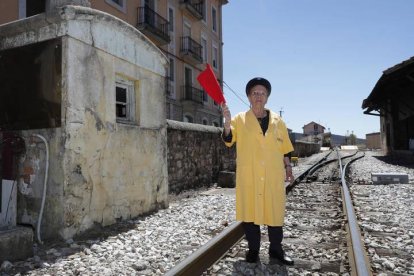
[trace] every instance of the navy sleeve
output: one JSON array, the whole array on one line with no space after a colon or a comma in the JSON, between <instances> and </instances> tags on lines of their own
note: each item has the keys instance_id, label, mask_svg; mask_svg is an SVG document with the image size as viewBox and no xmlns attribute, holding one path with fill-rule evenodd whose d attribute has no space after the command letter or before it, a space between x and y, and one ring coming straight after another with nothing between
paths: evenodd
<instances>
[{"instance_id":1,"label":"navy sleeve","mask_svg":"<svg viewBox=\"0 0 414 276\"><path fill-rule=\"evenodd\" d=\"M223 141L228 143L232 141L232 132L231 129L228 135L227 134L226 136L224 131L223 129L222 136Z\"/></svg>"}]
</instances>

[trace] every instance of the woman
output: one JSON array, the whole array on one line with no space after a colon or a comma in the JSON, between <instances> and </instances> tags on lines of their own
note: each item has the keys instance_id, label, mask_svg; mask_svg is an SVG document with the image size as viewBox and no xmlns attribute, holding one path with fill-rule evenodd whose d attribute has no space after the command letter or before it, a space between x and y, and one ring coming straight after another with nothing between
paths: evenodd
<instances>
[{"instance_id":1,"label":"woman","mask_svg":"<svg viewBox=\"0 0 414 276\"><path fill-rule=\"evenodd\" d=\"M224 103L222 106L224 121L223 141L229 147L236 143L237 156L236 167L236 219L242 221L249 249L246 255L246 261L253 263L258 260L260 245L260 225L267 225L270 243L269 252L270 257L277 259L286 265L293 265L293 261L285 255L281 244L283 237L283 227L285 212L285 176L289 181L293 181L292 169L288 155L293 149L285 124L277 114L265 108L269 96L271 92L271 84L265 78L254 78L246 84L246 92L251 106L250 110L238 114L232 119L228 108Z\"/></svg>"}]
</instances>

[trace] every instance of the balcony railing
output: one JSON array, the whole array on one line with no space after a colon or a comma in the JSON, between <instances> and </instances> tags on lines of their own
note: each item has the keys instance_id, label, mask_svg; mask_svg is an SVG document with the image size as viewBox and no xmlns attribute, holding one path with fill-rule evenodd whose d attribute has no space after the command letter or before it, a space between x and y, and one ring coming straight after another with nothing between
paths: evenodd
<instances>
[{"instance_id":1,"label":"balcony railing","mask_svg":"<svg viewBox=\"0 0 414 276\"><path fill-rule=\"evenodd\" d=\"M186 36L185 37L181 37L181 42L180 51L182 55L191 57L196 63L200 63L203 61L202 56L202 46L191 38L192 37Z\"/></svg>"},{"instance_id":2,"label":"balcony railing","mask_svg":"<svg viewBox=\"0 0 414 276\"><path fill-rule=\"evenodd\" d=\"M185 100L189 100L200 104L203 104L203 90L193 87L190 85L186 85L182 86L184 97Z\"/></svg>"},{"instance_id":3,"label":"balcony railing","mask_svg":"<svg viewBox=\"0 0 414 276\"><path fill-rule=\"evenodd\" d=\"M199 19L202 19L203 17L204 5L204 0L180 0L181 6L185 8L194 16Z\"/></svg>"},{"instance_id":4,"label":"balcony railing","mask_svg":"<svg viewBox=\"0 0 414 276\"><path fill-rule=\"evenodd\" d=\"M143 7L138 7L138 19L137 28L145 33L150 35L154 38L160 43L164 44L168 44L170 42L169 29L169 22L164 18L158 14L153 10L147 6Z\"/></svg>"}]
</instances>

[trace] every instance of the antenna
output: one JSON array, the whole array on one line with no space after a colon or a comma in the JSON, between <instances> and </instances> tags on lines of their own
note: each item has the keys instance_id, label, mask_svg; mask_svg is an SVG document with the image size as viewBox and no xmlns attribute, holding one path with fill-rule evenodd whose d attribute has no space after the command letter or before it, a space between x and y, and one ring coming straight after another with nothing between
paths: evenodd
<instances>
[{"instance_id":1,"label":"antenna","mask_svg":"<svg viewBox=\"0 0 414 276\"><path fill-rule=\"evenodd\" d=\"M281 107L279 113L280 113L280 117L282 117L282 113L285 111L283 111L283 107Z\"/></svg>"}]
</instances>

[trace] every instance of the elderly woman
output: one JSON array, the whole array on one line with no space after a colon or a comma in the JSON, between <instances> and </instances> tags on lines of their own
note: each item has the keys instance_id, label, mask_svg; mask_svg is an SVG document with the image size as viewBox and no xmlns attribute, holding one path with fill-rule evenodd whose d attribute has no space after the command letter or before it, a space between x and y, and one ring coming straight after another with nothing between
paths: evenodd
<instances>
[{"instance_id":1,"label":"elderly woman","mask_svg":"<svg viewBox=\"0 0 414 276\"><path fill-rule=\"evenodd\" d=\"M282 248L283 230L285 211L285 175L287 180L293 180L289 154L293 149L285 124L277 114L265 108L269 96L271 92L271 84L265 78L254 78L246 84L246 92L251 106L250 110L238 114L232 119L228 108L224 103L222 106L224 121L223 141L229 147L236 143L237 157L236 188L236 219L242 221L249 249L246 255L246 261L252 263L258 260L260 245L260 225L267 225L270 243L269 252L270 257L274 258L287 265L293 265L293 260L286 256Z\"/></svg>"}]
</instances>

